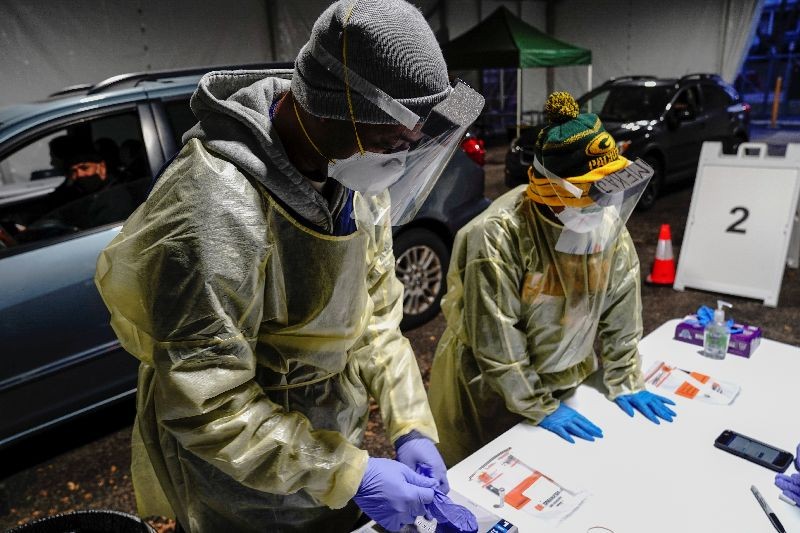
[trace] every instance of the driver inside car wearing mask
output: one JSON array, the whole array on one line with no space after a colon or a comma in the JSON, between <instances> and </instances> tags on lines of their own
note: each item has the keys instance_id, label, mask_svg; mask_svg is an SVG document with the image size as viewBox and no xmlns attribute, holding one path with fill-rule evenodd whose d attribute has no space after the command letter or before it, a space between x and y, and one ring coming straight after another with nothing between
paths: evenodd
<instances>
[{"instance_id":1,"label":"driver inside car wearing mask","mask_svg":"<svg viewBox=\"0 0 800 533\"><path fill-rule=\"evenodd\" d=\"M560 401L560 397L599 370L609 398L631 417L635 408L655 423L675 416L662 399L645 391L637 346L642 333L639 260L624 224L652 175L652 169L641 161L630 162L618 154L614 141L595 114L579 114L579 107L569 93L552 93L544 109L548 123L537 139L534 164L529 171L530 183L507 192L457 234L447 279L448 291L441 304L448 324L436 350L428 394L440 437L439 448L448 466L457 463L520 421L527 420L573 443L575 437L592 440L603 436L600 427ZM596 337L602 343L599 355L593 351Z\"/></svg>"}]
</instances>

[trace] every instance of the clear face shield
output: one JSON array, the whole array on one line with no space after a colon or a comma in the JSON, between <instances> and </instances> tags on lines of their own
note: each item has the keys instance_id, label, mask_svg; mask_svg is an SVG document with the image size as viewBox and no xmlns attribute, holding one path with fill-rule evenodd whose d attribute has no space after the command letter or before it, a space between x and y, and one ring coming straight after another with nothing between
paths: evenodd
<instances>
[{"instance_id":1,"label":"clear face shield","mask_svg":"<svg viewBox=\"0 0 800 533\"><path fill-rule=\"evenodd\" d=\"M476 120L484 105L484 98L462 81L456 80L445 98L432 108L427 117L422 118L399 102L348 68L320 46L316 44L311 51L312 56L331 73L342 80L348 90L353 89L410 131L414 137L419 137L408 150L382 154L362 151L347 159L335 161L329 166L329 176L350 188L368 196L380 194L388 188L391 204L375 212L370 222L378 224L388 215L393 226L405 224L414 218L449 161L457 149L469 126Z\"/></svg>"},{"instance_id":2,"label":"clear face shield","mask_svg":"<svg viewBox=\"0 0 800 533\"><path fill-rule=\"evenodd\" d=\"M555 247L556 251L569 254L582 255L592 254L601 252L618 237L653 175L653 169L641 159L637 160L599 180L579 186L549 172L535 159L533 167L537 173L548 181L554 194L547 197L547 204L563 226Z\"/></svg>"}]
</instances>

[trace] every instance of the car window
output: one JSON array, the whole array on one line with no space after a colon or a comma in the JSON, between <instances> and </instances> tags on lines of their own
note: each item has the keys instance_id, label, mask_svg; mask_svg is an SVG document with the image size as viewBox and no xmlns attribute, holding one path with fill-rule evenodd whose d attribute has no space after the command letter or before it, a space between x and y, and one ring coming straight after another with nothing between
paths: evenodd
<instances>
[{"instance_id":1,"label":"car window","mask_svg":"<svg viewBox=\"0 0 800 533\"><path fill-rule=\"evenodd\" d=\"M175 140L175 146L179 148L183 145L181 140L184 133L196 124L197 120L190 108L189 102L189 98L176 100L164 102L164 107L167 117L170 126Z\"/></svg>"},{"instance_id":2,"label":"car window","mask_svg":"<svg viewBox=\"0 0 800 533\"><path fill-rule=\"evenodd\" d=\"M588 97L583 97L579 102L582 112L592 112L598 114L602 120L621 122L628 122L642 120L653 120L658 118L664 110L674 90L671 86L657 85L650 86L644 85L620 85L601 89Z\"/></svg>"},{"instance_id":3,"label":"car window","mask_svg":"<svg viewBox=\"0 0 800 533\"><path fill-rule=\"evenodd\" d=\"M42 137L18 150L13 154L0 161L0 185L5 186L10 186L15 184L22 185L28 184L29 182L57 176L63 176L63 172L57 169L52 159L49 146L53 140L66 134L66 130L62 129Z\"/></svg>"},{"instance_id":4,"label":"car window","mask_svg":"<svg viewBox=\"0 0 800 533\"><path fill-rule=\"evenodd\" d=\"M705 109L716 110L727 108L732 102L730 96L720 87L716 85L704 84L702 87L702 91L704 106Z\"/></svg>"},{"instance_id":5,"label":"car window","mask_svg":"<svg viewBox=\"0 0 800 533\"><path fill-rule=\"evenodd\" d=\"M47 131L28 141L0 159L0 249L62 236L125 220L144 198L151 178L138 113L132 110L83 121L64 127Z\"/></svg>"},{"instance_id":6,"label":"car window","mask_svg":"<svg viewBox=\"0 0 800 533\"><path fill-rule=\"evenodd\" d=\"M609 95L610 90L602 90L591 95L587 98L579 100L580 110L583 113L597 113L602 110Z\"/></svg>"},{"instance_id":7,"label":"car window","mask_svg":"<svg viewBox=\"0 0 800 533\"><path fill-rule=\"evenodd\" d=\"M699 105L699 90L696 85L692 85L681 90L677 95L672 105L672 109L676 110L676 112L688 111L693 114L697 113Z\"/></svg>"}]
</instances>

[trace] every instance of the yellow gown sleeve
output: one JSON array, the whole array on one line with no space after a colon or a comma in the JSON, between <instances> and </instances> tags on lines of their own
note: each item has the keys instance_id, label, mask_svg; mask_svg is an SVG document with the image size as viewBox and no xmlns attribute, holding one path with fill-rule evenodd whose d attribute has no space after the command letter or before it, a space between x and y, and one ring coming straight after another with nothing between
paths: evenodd
<instances>
[{"instance_id":1,"label":"yellow gown sleeve","mask_svg":"<svg viewBox=\"0 0 800 533\"><path fill-rule=\"evenodd\" d=\"M378 403L389 439L393 442L414 430L438 443L438 435L421 377L418 365L409 341L402 334L399 326L403 316L403 285L395 276L391 227L387 221L383 225L376 227L376 245L375 256L370 266L368 282L373 311L365 332L352 349L352 355L358 362L360 373L371 395Z\"/></svg>"},{"instance_id":2,"label":"yellow gown sleeve","mask_svg":"<svg viewBox=\"0 0 800 533\"><path fill-rule=\"evenodd\" d=\"M463 275L463 311L464 333L486 383L503 398L507 409L537 424L546 416L557 409L559 402L543 384L528 354L526 333L518 327L521 315L521 303L520 288L522 274L511 248L514 240L511 235L497 234L497 228L479 237L484 240L477 248L482 250L466 262Z\"/></svg>"},{"instance_id":3,"label":"yellow gown sleeve","mask_svg":"<svg viewBox=\"0 0 800 533\"><path fill-rule=\"evenodd\" d=\"M639 260L633 243L627 230L623 230L619 237L614 256L605 305L598 326L599 337L602 343L601 354L604 382L608 390L609 399L613 400L620 395L633 393L644 389L638 346L643 331Z\"/></svg>"},{"instance_id":4,"label":"yellow gown sleeve","mask_svg":"<svg viewBox=\"0 0 800 533\"><path fill-rule=\"evenodd\" d=\"M124 348L155 370L154 402L158 425L176 439L181 446L248 487L273 494L289 494L303 489L329 508L342 508L355 494L366 467L367 453L350 444L339 432L314 429L307 418L298 412L288 412L267 398L255 380L256 364L255 349L266 284L264 267L272 252L265 239L264 199L232 165L221 160L179 157L167 172L189 177L162 177L147 204L137 211L99 259L96 283L112 315L112 324Z\"/></svg>"}]
</instances>

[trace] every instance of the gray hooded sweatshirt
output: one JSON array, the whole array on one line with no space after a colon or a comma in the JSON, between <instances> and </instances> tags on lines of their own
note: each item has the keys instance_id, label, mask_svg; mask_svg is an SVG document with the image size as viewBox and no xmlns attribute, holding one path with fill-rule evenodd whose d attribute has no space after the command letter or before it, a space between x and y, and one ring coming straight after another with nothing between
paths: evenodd
<instances>
[{"instance_id":1,"label":"gray hooded sweatshirt","mask_svg":"<svg viewBox=\"0 0 800 533\"><path fill-rule=\"evenodd\" d=\"M317 191L310 183L290 162L269 115L270 107L278 96L289 90L292 70L216 71L203 76L191 100L191 108L199 122L182 136L184 144L195 137L217 155L233 164L243 172L263 185L275 199L306 221L328 233L333 231L334 221L346 198L345 188L336 183L330 202Z\"/></svg>"}]
</instances>

